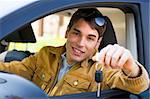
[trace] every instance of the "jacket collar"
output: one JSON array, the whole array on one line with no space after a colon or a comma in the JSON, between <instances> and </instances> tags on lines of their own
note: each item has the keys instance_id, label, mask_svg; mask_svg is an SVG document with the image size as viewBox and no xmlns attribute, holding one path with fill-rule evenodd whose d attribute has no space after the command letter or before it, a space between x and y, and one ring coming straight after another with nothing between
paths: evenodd
<instances>
[{"instance_id":1,"label":"jacket collar","mask_svg":"<svg viewBox=\"0 0 150 99\"><path fill-rule=\"evenodd\" d=\"M64 44L63 46L57 47L52 47L50 50L50 52L56 55L61 58L61 55L66 52L66 48ZM81 67L83 67L84 68L93 64L94 62L93 63L92 59L87 59L83 60L81 63L80 61Z\"/></svg>"}]
</instances>

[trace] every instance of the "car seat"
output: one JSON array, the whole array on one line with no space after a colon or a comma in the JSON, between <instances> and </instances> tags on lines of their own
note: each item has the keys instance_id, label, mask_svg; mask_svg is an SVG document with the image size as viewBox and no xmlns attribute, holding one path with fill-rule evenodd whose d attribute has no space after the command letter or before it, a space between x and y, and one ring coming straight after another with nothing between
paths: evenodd
<instances>
[{"instance_id":1,"label":"car seat","mask_svg":"<svg viewBox=\"0 0 150 99\"><path fill-rule=\"evenodd\" d=\"M111 20L106 16L105 17L107 23L106 26L106 31L105 31L101 42L99 47L99 51L103 48L107 46L109 44L116 44L117 43L117 39L115 33Z\"/></svg>"},{"instance_id":2,"label":"car seat","mask_svg":"<svg viewBox=\"0 0 150 99\"><path fill-rule=\"evenodd\" d=\"M29 56L34 53L30 53L29 51L23 51L11 50L13 51L8 51L8 52L5 57L5 60L4 61L6 62L15 61L13 60L20 61Z\"/></svg>"}]
</instances>

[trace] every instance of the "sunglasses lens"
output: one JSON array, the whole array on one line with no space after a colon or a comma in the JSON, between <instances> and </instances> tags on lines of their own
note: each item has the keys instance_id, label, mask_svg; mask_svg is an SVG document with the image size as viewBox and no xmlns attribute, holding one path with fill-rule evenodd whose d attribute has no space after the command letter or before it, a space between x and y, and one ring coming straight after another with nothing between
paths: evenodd
<instances>
[{"instance_id":1,"label":"sunglasses lens","mask_svg":"<svg viewBox=\"0 0 150 99\"><path fill-rule=\"evenodd\" d=\"M95 21L98 26L103 26L105 23L105 19L100 17L96 18L95 17Z\"/></svg>"}]
</instances>

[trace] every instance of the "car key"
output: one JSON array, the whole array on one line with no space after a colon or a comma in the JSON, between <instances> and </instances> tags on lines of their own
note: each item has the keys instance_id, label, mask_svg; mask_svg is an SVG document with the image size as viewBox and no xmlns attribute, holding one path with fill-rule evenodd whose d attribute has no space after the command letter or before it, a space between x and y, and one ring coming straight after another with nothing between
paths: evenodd
<instances>
[{"instance_id":1,"label":"car key","mask_svg":"<svg viewBox=\"0 0 150 99\"><path fill-rule=\"evenodd\" d=\"M96 70L95 75L95 80L97 83L97 97L101 97L101 83L103 79L103 74L101 68L100 70Z\"/></svg>"}]
</instances>

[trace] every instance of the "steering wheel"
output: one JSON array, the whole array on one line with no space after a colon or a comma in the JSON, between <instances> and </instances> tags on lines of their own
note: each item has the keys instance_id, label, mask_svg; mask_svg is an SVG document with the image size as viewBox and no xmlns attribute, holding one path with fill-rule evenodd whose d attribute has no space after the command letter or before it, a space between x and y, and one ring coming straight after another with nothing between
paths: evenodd
<instances>
[{"instance_id":1,"label":"steering wheel","mask_svg":"<svg viewBox=\"0 0 150 99\"><path fill-rule=\"evenodd\" d=\"M47 94L43 93L45 92L43 91L38 87L30 81L27 80L21 77L14 74L12 74L5 72L0 71L0 99L25 99L23 98L27 99L31 98L36 99L46 99L48 98Z\"/></svg>"}]
</instances>

